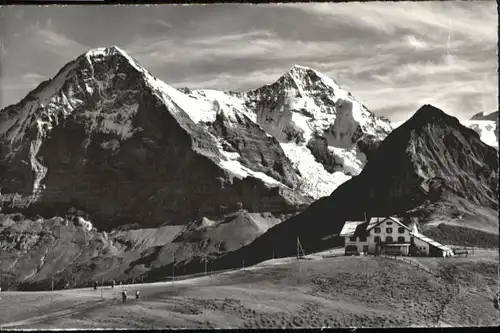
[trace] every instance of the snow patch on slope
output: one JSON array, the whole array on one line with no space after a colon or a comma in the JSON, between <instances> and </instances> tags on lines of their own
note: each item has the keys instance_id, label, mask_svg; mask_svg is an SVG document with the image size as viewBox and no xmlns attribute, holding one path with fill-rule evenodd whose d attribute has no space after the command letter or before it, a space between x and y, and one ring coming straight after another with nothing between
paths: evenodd
<instances>
[{"instance_id":1,"label":"snow patch on slope","mask_svg":"<svg viewBox=\"0 0 500 333\"><path fill-rule=\"evenodd\" d=\"M215 105L207 100L204 100L190 97L178 90L158 79L153 77L148 77L148 81L152 87L159 91L164 101L170 105L173 103L181 109L191 118L194 123L197 123L201 121L206 122L213 122L216 116L217 110ZM174 107L173 109L178 109Z\"/></svg>"},{"instance_id":2,"label":"snow patch on slope","mask_svg":"<svg viewBox=\"0 0 500 333\"><path fill-rule=\"evenodd\" d=\"M488 145L493 147L498 148L498 141L497 137L495 133L496 127L497 126L495 121L487 120L460 120L461 124L472 129L478 133L482 141Z\"/></svg>"},{"instance_id":3,"label":"snow patch on slope","mask_svg":"<svg viewBox=\"0 0 500 333\"><path fill-rule=\"evenodd\" d=\"M336 161L337 163L343 165L342 169L348 174L353 175L359 175L361 172L366 162L367 162L365 154L362 153L355 147L351 149L344 149L331 146L327 149L335 155Z\"/></svg>"},{"instance_id":4,"label":"snow patch on slope","mask_svg":"<svg viewBox=\"0 0 500 333\"><path fill-rule=\"evenodd\" d=\"M250 176L255 178L260 179L266 184L278 186L278 185L286 187L286 186L265 174L261 172L257 172L250 169L242 165L238 160L242 156L236 152L228 152L224 150L219 139L218 148L221 153L224 159L218 162L219 166L232 174L240 179L245 178Z\"/></svg>"},{"instance_id":5,"label":"snow patch on slope","mask_svg":"<svg viewBox=\"0 0 500 333\"><path fill-rule=\"evenodd\" d=\"M309 149L302 145L297 145L293 143L281 143L281 146L287 157L291 160L292 164L302 175L300 187L297 190L302 194L311 196L314 198L318 198L330 195L339 185L352 178L341 172L329 173L324 169L323 165L317 162Z\"/></svg>"},{"instance_id":6,"label":"snow patch on slope","mask_svg":"<svg viewBox=\"0 0 500 333\"><path fill-rule=\"evenodd\" d=\"M256 114L248 109L245 104L245 99L241 97L232 95L228 93L211 89L198 89L194 90L189 90L186 95L194 99L203 100L207 103L214 105L214 110L217 111L218 109L229 110L237 109L240 112L244 114L249 118L255 123L257 123L257 118ZM213 119L215 120L215 115L213 115Z\"/></svg>"},{"instance_id":7,"label":"snow patch on slope","mask_svg":"<svg viewBox=\"0 0 500 333\"><path fill-rule=\"evenodd\" d=\"M121 138L122 141L130 138L139 130L132 125L132 118L136 113L138 109L138 104L134 104L130 105L124 105L117 109L113 110L115 112L109 113L102 112L102 108L90 111L88 110L81 113L82 116L88 120L84 123L91 128L88 129L91 132L95 131L106 134L115 134Z\"/></svg>"},{"instance_id":8,"label":"snow patch on slope","mask_svg":"<svg viewBox=\"0 0 500 333\"><path fill-rule=\"evenodd\" d=\"M93 229L94 229L93 225L90 221L86 220L85 219L81 217L77 217L76 219L77 225L83 228L88 231L90 231Z\"/></svg>"}]
</instances>

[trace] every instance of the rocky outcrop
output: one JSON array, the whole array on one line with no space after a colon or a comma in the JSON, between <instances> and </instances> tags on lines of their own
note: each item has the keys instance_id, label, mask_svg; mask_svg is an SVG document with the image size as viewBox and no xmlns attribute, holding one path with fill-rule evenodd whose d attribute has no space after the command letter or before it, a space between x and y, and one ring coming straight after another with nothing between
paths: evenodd
<instances>
[{"instance_id":1,"label":"rocky outcrop","mask_svg":"<svg viewBox=\"0 0 500 333\"><path fill-rule=\"evenodd\" d=\"M483 113L485 112L480 112L474 115L471 119L472 120L487 120L494 121L498 122L499 114L498 110L494 112L487 114Z\"/></svg>"},{"instance_id":2,"label":"rocky outcrop","mask_svg":"<svg viewBox=\"0 0 500 333\"><path fill-rule=\"evenodd\" d=\"M335 155L328 149L328 143L327 139L323 137L318 135L313 138L307 143L307 147L311 152L315 158L317 162L322 164L327 172L333 173L338 170L337 166L340 166L336 161Z\"/></svg>"}]
</instances>

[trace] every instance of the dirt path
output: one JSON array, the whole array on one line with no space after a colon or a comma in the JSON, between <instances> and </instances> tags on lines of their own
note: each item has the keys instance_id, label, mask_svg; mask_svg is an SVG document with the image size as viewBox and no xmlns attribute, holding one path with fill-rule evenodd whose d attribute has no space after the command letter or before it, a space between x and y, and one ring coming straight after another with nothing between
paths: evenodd
<instances>
[{"instance_id":1,"label":"dirt path","mask_svg":"<svg viewBox=\"0 0 500 333\"><path fill-rule=\"evenodd\" d=\"M97 301L86 303L82 305L79 305L61 310L56 311L52 312L42 315L18 321L6 323L4 324L0 324L0 328L12 328L18 326L34 325L42 321L58 318L66 316L73 315L77 314L94 307L99 304L104 304L107 300L97 300Z\"/></svg>"}]
</instances>

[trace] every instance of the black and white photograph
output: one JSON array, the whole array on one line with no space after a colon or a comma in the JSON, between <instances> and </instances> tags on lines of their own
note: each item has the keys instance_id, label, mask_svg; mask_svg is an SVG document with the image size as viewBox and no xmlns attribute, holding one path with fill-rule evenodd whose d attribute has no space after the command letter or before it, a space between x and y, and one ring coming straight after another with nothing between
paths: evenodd
<instances>
[{"instance_id":1,"label":"black and white photograph","mask_svg":"<svg viewBox=\"0 0 500 333\"><path fill-rule=\"evenodd\" d=\"M462 327L494 327L500 325L498 174L498 18L496 1L418 1L146 4L22 3L0 5L0 330L143 329L238 329Z\"/></svg>"}]
</instances>

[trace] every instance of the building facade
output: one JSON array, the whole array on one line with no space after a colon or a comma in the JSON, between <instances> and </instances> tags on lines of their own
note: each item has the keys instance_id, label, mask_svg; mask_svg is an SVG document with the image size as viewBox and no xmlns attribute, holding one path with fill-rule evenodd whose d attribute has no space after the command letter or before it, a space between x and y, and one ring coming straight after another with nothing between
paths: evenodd
<instances>
[{"instance_id":1,"label":"building facade","mask_svg":"<svg viewBox=\"0 0 500 333\"><path fill-rule=\"evenodd\" d=\"M397 219L393 217L374 217L367 221L347 221L344 226L340 234L345 240L345 254L367 253L376 255L379 254L396 255L447 256L452 254L451 249L440 244L419 233L416 229L412 230Z\"/></svg>"}]
</instances>

